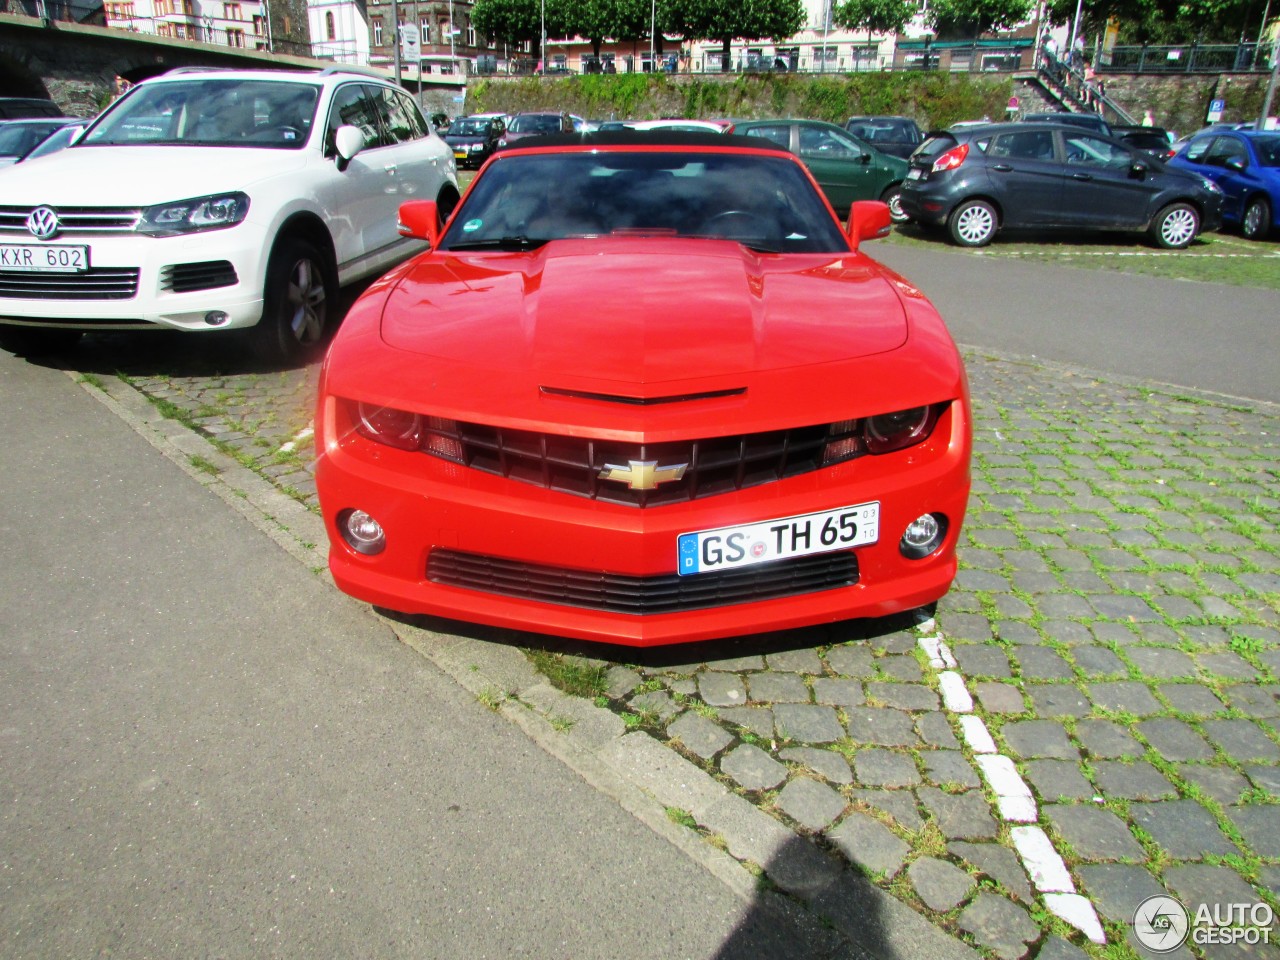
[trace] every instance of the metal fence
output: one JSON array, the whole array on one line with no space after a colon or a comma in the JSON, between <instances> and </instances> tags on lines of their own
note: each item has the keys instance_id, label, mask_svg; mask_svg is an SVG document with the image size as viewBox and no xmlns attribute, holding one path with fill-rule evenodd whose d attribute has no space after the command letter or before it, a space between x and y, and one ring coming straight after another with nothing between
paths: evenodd
<instances>
[{"instance_id":1,"label":"metal fence","mask_svg":"<svg viewBox=\"0 0 1280 960\"><path fill-rule=\"evenodd\" d=\"M1274 65L1278 45L1272 42L1211 45L1190 44L1182 45L1130 45L1114 47L1109 56L1103 50L1095 59L1097 71L1105 73L1168 74L1181 73L1240 73L1269 72Z\"/></svg>"}]
</instances>

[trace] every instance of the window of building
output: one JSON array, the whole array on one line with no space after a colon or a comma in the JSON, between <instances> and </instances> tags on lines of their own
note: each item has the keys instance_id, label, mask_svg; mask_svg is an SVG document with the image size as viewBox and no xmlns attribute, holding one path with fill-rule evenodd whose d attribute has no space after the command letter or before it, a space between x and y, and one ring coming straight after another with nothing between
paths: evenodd
<instances>
[{"instance_id":1,"label":"window of building","mask_svg":"<svg viewBox=\"0 0 1280 960\"><path fill-rule=\"evenodd\" d=\"M325 28L327 39L331 41L336 40L336 24L334 15L332 11L325 12Z\"/></svg>"},{"instance_id":2,"label":"window of building","mask_svg":"<svg viewBox=\"0 0 1280 960\"><path fill-rule=\"evenodd\" d=\"M372 19L373 41L375 46L380 47L384 45L383 33L384 31L382 18L376 17Z\"/></svg>"},{"instance_id":3,"label":"window of building","mask_svg":"<svg viewBox=\"0 0 1280 960\"><path fill-rule=\"evenodd\" d=\"M242 29L232 28L226 29L227 45L233 47L241 48L245 47L245 33Z\"/></svg>"},{"instance_id":4,"label":"window of building","mask_svg":"<svg viewBox=\"0 0 1280 960\"><path fill-rule=\"evenodd\" d=\"M236 2L228 2L224 4L224 18L228 20L239 21L244 20L241 4Z\"/></svg>"}]
</instances>

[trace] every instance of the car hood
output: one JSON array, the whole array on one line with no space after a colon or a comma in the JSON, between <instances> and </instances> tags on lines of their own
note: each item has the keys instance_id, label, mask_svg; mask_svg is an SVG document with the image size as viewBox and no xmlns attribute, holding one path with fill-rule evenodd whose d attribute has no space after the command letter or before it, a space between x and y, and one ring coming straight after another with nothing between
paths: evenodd
<instances>
[{"instance_id":1,"label":"car hood","mask_svg":"<svg viewBox=\"0 0 1280 960\"><path fill-rule=\"evenodd\" d=\"M664 383L694 380L740 383L748 374L852 359L893 350L906 342L908 325L898 291L875 263L859 255L757 255L732 242L601 238L557 241L525 254L431 254L417 260L387 299L381 326L384 342L399 349L457 363L474 364L507 377L534 377L537 387L609 391L621 383L639 397Z\"/></svg>"},{"instance_id":2,"label":"car hood","mask_svg":"<svg viewBox=\"0 0 1280 960\"><path fill-rule=\"evenodd\" d=\"M305 164L308 151L246 148L135 146L85 146L75 145L30 164L17 164L0 179L0 205L50 204L56 206L92 206L137 207L234 190L250 190L256 183L301 169Z\"/></svg>"}]
</instances>

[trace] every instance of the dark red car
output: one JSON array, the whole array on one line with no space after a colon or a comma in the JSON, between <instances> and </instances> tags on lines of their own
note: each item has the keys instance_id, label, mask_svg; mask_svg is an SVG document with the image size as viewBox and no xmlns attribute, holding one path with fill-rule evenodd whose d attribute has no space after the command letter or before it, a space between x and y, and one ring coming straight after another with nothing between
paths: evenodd
<instances>
[{"instance_id":1,"label":"dark red car","mask_svg":"<svg viewBox=\"0 0 1280 960\"><path fill-rule=\"evenodd\" d=\"M631 645L665 644L894 613L935 602L950 586L969 487L970 407L962 362L938 313L916 287L860 252L859 242L888 232L889 209L877 200L854 204L847 234L800 160L756 137L646 133L548 138L495 154L441 232L431 200L401 207L402 232L427 240L432 249L373 284L345 319L324 365L319 397L317 486L331 542L330 567L338 585L353 596L395 610Z\"/></svg>"}]
</instances>

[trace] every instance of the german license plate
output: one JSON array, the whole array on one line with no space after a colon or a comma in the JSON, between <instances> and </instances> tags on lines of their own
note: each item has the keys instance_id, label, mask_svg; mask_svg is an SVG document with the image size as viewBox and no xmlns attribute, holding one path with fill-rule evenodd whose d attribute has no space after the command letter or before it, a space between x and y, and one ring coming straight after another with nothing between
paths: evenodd
<instances>
[{"instance_id":1,"label":"german license plate","mask_svg":"<svg viewBox=\"0 0 1280 960\"><path fill-rule=\"evenodd\" d=\"M878 539L879 502L870 502L821 512L679 535L677 546L679 575L690 575L745 566L801 556L848 549L873 543Z\"/></svg>"},{"instance_id":2,"label":"german license plate","mask_svg":"<svg viewBox=\"0 0 1280 960\"><path fill-rule=\"evenodd\" d=\"M0 244L0 270L35 272L73 273L86 271L89 267L89 246L54 245Z\"/></svg>"}]
</instances>

